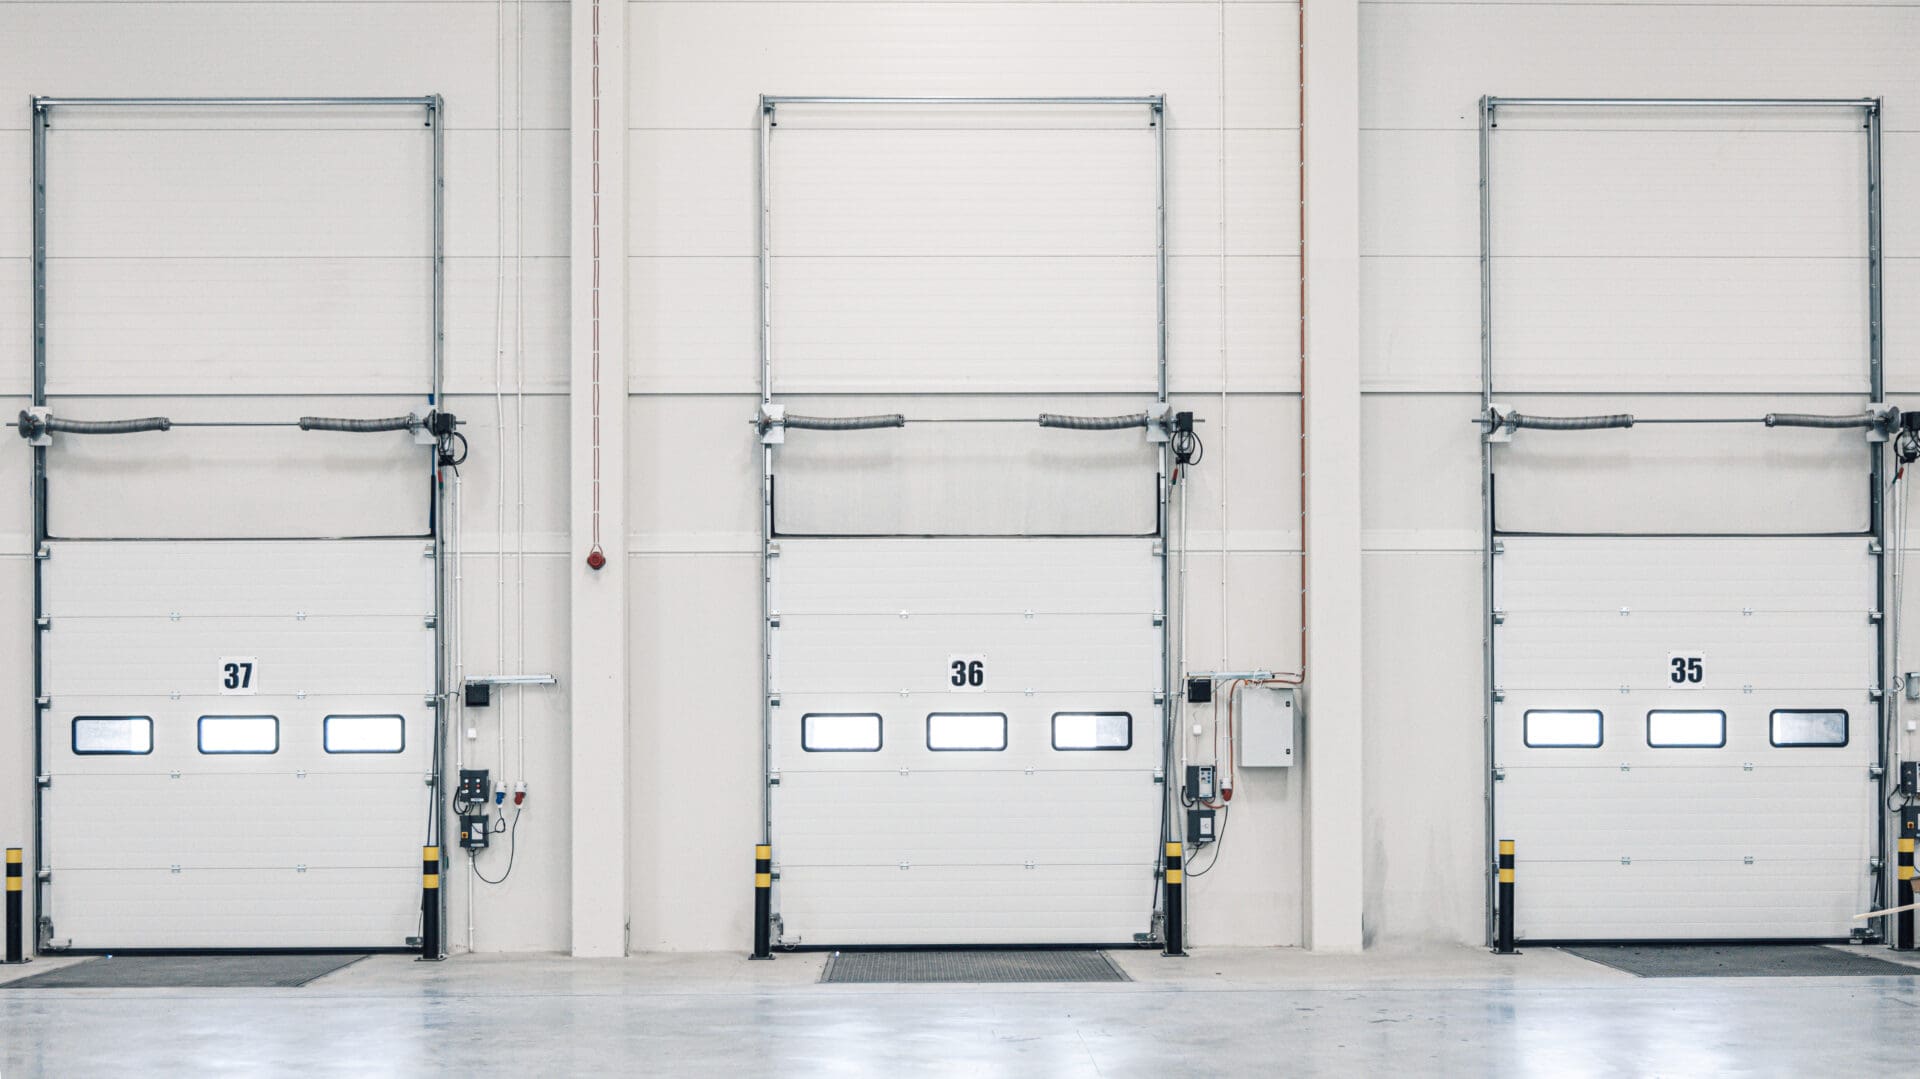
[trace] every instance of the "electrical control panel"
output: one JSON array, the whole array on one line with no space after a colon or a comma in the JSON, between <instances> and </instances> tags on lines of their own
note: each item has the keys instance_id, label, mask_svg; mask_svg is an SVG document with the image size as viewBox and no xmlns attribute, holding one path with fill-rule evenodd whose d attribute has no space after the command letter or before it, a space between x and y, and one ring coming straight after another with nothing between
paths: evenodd
<instances>
[{"instance_id":1,"label":"electrical control panel","mask_svg":"<svg viewBox=\"0 0 1920 1079\"><path fill-rule=\"evenodd\" d=\"M460 818L460 846L469 851L487 849L490 838L490 822L487 815L483 813L462 814Z\"/></svg>"},{"instance_id":2,"label":"electrical control panel","mask_svg":"<svg viewBox=\"0 0 1920 1079\"><path fill-rule=\"evenodd\" d=\"M1217 839L1216 828L1216 810L1201 808L1188 809L1187 820L1186 842L1189 848L1196 848L1213 843Z\"/></svg>"},{"instance_id":3,"label":"electrical control panel","mask_svg":"<svg viewBox=\"0 0 1920 1079\"><path fill-rule=\"evenodd\" d=\"M470 808L483 807L491 796L491 784L489 771L484 769L461 769L453 798L455 808L463 812Z\"/></svg>"},{"instance_id":4,"label":"electrical control panel","mask_svg":"<svg viewBox=\"0 0 1920 1079\"><path fill-rule=\"evenodd\" d=\"M1295 687L1253 684L1244 686L1240 692L1237 717L1238 763L1244 767L1289 767L1295 763L1296 734L1299 711Z\"/></svg>"},{"instance_id":5,"label":"electrical control panel","mask_svg":"<svg viewBox=\"0 0 1920 1079\"><path fill-rule=\"evenodd\" d=\"M1209 801L1217 798L1217 774L1215 765L1187 765L1185 771L1184 798L1190 801Z\"/></svg>"}]
</instances>

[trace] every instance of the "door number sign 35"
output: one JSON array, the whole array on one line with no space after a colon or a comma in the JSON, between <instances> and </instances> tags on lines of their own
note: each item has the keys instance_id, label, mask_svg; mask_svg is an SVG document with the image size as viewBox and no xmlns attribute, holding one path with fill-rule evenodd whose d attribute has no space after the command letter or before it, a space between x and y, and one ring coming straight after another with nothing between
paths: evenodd
<instances>
[{"instance_id":1,"label":"door number sign 35","mask_svg":"<svg viewBox=\"0 0 1920 1079\"><path fill-rule=\"evenodd\" d=\"M217 677L220 693L224 695L251 695L256 693L256 665L255 656L235 657L220 657Z\"/></svg>"},{"instance_id":2,"label":"door number sign 35","mask_svg":"<svg viewBox=\"0 0 1920 1079\"><path fill-rule=\"evenodd\" d=\"M948 657L946 676L948 690L955 692L984 690L986 679L986 656L982 654L953 654Z\"/></svg>"},{"instance_id":3,"label":"door number sign 35","mask_svg":"<svg viewBox=\"0 0 1920 1079\"><path fill-rule=\"evenodd\" d=\"M1670 685L1698 685L1703 683L1705 675L1704 656L1697 652L1671 652L1668 657L1667 680Z\"/></svg>"}]
</instances>

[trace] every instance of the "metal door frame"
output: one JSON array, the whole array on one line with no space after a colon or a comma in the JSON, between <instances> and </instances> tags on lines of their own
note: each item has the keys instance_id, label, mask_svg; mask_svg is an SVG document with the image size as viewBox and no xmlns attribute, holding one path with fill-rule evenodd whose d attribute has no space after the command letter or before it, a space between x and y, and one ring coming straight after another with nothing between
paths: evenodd
<instances>
[{"instance_id":1,"label":"metal door frame","mask_svg":"<svg viewBox=\"0 0 1920 1079\"><path fill-rule=\"evenodd\" d=\"M445 252L444 100L440 94L403 97L32 97L32 250L33 340L32 405L38 409L47 405L47 138L54 110L97 108L363 109L368 108L419 108L431 138L430 194L431 198L431 330L427 348L431 361L427 406L434 410L443 407ZM45 790L51 778L45 773L44 724L46 704L42 633L47 625L43 604L44 563L50 556L47 509L48 483L45 445L32 446L33 607L34 793L34 953L43 955L51 942L50 871L44 864ZM447 660L443 613L446 605L445 508L437 479L437 451L429 450L427 475L428 532L418 537L427 541L433 576L434 689L426 703L433 711L431 810L423 846L440 846L445 808L443 775ZM443 925L446 889L438 889L441 919ZM277 426L253 423L213 424L207 426Z\"/></svg>"},{"instance_id":2,"label":"metal door frame","mask_svg":"<svg viewBox=\"0 0 1920 1079\"><path fill-rule=\"evenodd\" d=\"M780 105L826 106L987 107L1109 107L1145 108L1155 141L1155 176L1156 406L1168 403L1166 95L1108 96L921 97L760 95L758 108L757 201L759 352L760 403L763 411L774 405L771 300L771 166L772 138ZM774 447L764 439L761 449L760 640L761 677L760 844L771 845L772 760L772 631L771 560L779 555L774 520ZM1154 864L1162 868L1172 826L1169 775L1175 710L1169 606L1171 591L1167 552L1172 454L1168 441L1160 440L1156 495L1156 526L1152 538L1161 569L1160 616L1162 686L1157 700L1161 713L1161 826ZM1159 930L1164 890L1156 889L1152 919Z\"/></svg>"},{"instance_id":3,"label":"metal door frame","mask_svg":"<svg viewBox=\"0 0 1920 1079\"><path fill-rule=\"evenodd\" d=\"M1884 397L1882 307L1881 118L1883 100L1877 97L1850 99L1794 98L1750 99L1676 98L1565 98L1488 96L1479 101L1479 264L1480 274L1481 416L1489 417L1494 406L1491 141L1499 109L1532 108L1693 110L1702 109L1784 111L1859 110L1865 135L1870 399L1876 404ZM1496 883L1499 861L1494 815L1496 788L1494 717L1500 694L1495 682L1494 634L1498 619L1494 597L1494 559L1500 548L1495 513L1493 456L1495 426L1483 425L1481 442L1484 800L1485 943L1493 945L1496 933ZM1886 883L1887 764L1889 627L1886 617L1876 619L1875 699L1878 772L1878 821L1875 848L1881 850L1874 882L1875 895L1884 898ZM1877 560L1875 608L1885 611L1887 586L1886 531L1882 482L1886 459L1882 444L1869 441L1869 527L1860 535L1871 540ZM1755 534L1727 533L1730 538Z\"/></svg>"}]
</instances>

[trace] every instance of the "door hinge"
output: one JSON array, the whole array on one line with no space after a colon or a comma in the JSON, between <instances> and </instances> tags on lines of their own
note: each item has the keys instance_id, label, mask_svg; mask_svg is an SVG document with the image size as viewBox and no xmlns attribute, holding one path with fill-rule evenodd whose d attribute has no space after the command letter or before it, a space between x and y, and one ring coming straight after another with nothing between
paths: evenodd
<instances>
[{"instance_id":1,"label":"door hinge","mask_svg":"<svg viewBox=\"0 0 1920 1079\"><path fill-rule=\"evenodd\" d=\"M767 784L770 786L778 786L781 782L781 774L777 771L771 771L767 777Z\"/></svg>"},{"instance_id":2,"label":"door hinge","mask_svg":"<svg viewBox=\"0 0 1920 1079\"><path fill-rule=\"evenodd\" d=\"M39 786L43 788L51 787L53 780L51 773L42 773L36 776L36 781Z\"/></svg>"},{"instance_id":3,"label":"door hinge","mask_svg":"<svg viewBox=\"0 0 1920 1079\"><path fill-rule=\"evenodd\" d=\"M1497 766L1492 769L1492 777L1495 782L1504 781L1506 774L1504 767Z\"/></svg>"},{"instance_id":4,"label":"door hinge","mask_svg":"<svg viewBox=\"0 0 1920 1079\"><path fill-rule=\"evenodd\" d=\"M36 626L42 630L48 630L51 626L51 620L50 616L41 616L36 619Z\"/></svg>"}]
</instances>

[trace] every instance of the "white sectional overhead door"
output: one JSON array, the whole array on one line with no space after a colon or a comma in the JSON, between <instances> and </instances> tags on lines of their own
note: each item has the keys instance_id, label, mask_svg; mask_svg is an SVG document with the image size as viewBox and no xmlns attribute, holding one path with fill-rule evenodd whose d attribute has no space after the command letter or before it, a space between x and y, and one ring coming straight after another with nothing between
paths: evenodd
<instances>
[{"instance_id":1,"label":"white sectional overhead door","mask_svg":"<svg viewBox=\"0 0 1920 1079\"><path fill-rule=\"evenodd\" d=\"M430 813L435 672L433 563L425 540L347 541L51 541L44 569L44 850L53 945L83 950L323 948L401 948L420 931L420 846Z\"/></svg>"},{"instance_id":2,"label":"white sectional overhead door","mask_svg":"<svg viewBox=\"0 0 1920 1079\"><path fill-rule=\"evenodd\" d=\"M1152 539L785 539L772 560L772 813L777 905L782 943L809 945L1126 943L1152 929L1160 804L1161 564Z\"/></svg>"},{"instance_id":3,"label":"white sectional overhead door","mask_svg":"<svg viewBox=\"0 0 1920 1079\"><path fill-rule=\"evenodd\" d=\"M1878 559L1865 536L1708 538L1508 537L1495 557L1495 797L1497 835L1517 842L1516 935L1533 940L1845 938L1871 901L1877 786L1876 624Z\"/></svg>"}]
</instances>

